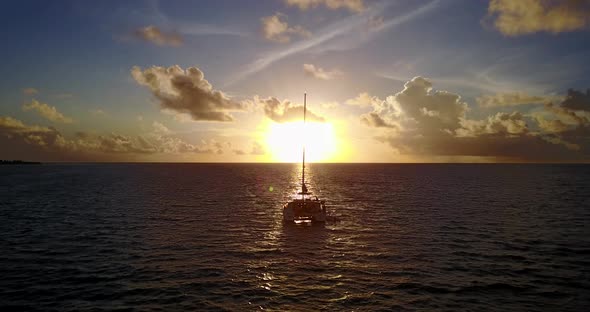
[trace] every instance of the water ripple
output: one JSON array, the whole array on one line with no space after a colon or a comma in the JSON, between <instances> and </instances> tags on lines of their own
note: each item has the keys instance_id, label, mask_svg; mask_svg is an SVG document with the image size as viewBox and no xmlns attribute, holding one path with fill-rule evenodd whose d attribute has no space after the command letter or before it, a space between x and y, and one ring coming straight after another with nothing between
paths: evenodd
<instances>
[{"instance_id":1,"label":"water ripple","mask_svg":"<svg viewBox=\"0 0 590 312\"><path fill-rule=\"evenodd\" d=\"M310 190L327 200L329 212L339 220L322 226L284 225L281 221L281 205L297 187L299 167L291 165L167 164L57 165L0 167L0 251L0 306L11 309L76 311L95 310L210 310L214 311L275 310L375 311L420 310L579 311L590 305L590 236L587 227L590 220L590 167L550 165L309 165Z\"/></svg>"}]
</instances>

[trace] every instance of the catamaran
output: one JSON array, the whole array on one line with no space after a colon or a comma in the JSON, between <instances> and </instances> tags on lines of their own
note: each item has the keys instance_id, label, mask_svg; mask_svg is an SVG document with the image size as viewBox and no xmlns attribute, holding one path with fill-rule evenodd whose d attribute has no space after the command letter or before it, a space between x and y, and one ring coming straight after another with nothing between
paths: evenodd
<instances>
[{"instance_id":1,"label":"catamaran","mask_svg":"<svg viewBox=\"0 0 590 312\"><path fill-rule=\"evenodd\" d=\"M313 222L318 223L326 221L326 210L325 201L320 199L316 196L312 196L312 193L308 191L305 181L305 144L303 145L302 162L302 168L301 191L296 194L292 199L292 200L283 205L283 220L286 222ZM304 94L303 126L305 128L306 116L306 94Z\"/></svg>"}]
</instances>

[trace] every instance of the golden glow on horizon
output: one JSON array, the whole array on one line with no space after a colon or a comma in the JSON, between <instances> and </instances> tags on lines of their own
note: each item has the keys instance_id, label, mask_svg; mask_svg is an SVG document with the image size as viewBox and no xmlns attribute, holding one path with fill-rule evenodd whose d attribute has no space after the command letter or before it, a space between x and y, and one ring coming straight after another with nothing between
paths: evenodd
<instances>
[{"instance_id":1,"label":"golden glow on horizon","mask_svg":"<svg viewBox=\"0 0 590 312\"><path fill-rule=\"evenodd\" d=\"M297 122L283 123L270 123L267 132L266 139L267 149L270 153L270 161L283 162L300 162L302 158L302 144L305 144L306 152L306 162L318 162L335 161L338 152L337 141L333 125L329 123L322 123L308 122L304 125L302 121Z\"/></svg>"}]
</instances>

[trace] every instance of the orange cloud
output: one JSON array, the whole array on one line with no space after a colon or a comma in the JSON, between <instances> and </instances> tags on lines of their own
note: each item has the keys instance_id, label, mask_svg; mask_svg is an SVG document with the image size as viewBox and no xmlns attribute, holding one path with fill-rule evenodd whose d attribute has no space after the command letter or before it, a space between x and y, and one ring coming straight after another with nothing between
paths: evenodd
<instances>
[{"instance_id":1,"label":"orange cloud","mask_svg":"<svg viewBox=\"0 0 590 312\"><path fill-rule=\"evenodd\" d=\"M266 99L261 99L255 96L254 101L258 106L262 108L266 116L270 119L278 123L301 120L303 115L303 105L296 105L288 101L281 101L274 97L270 97ZM308 121L324 122L325 118L316 114L307 108L306 117Z\"/></svg>"},{"instance_id":2,"label":"orange cloud","mask_svg":"<svg viewBox=\"0 0 590 312\"><path fill-rule=\"evenodd\" d=\"M45 118L49 120L54 122L67 123L71 123L74 121L70 118L65 116L56 109L56 107L48 105L49 104L39 102L34 99L30 103L26 103L22 105L23 110L28 111L33 110Z\"/></svg>"},{"instance_id":3,"label":"orange cloud","mask_svg":"<svg viewBox=\"0 0 590 312\"><path fill-rule=\"evenodd\" d=\"M152 25L135 30L134 35L135 37L155 44L161 46L169 45L170 46L179 46L183 44L183 38L178 34L174 32L164 32L157 27Z\"/></svg>"},{"instance_id":4,"label":"orange cloud","mask_svg":"<svg viewBox=\"0 0 590 312\"><path fill-rule=\"evenodd\" d=\"M333 10L343 8L347 9L352 12L361 12L365 9L364 0L285 0L285 3L290 6L296 6L301 10L305 10L316 7L321 5Z\"/></svg>"},{"instance_id":5,"label":"orange cloud","mask_svg":"<svg viewBox=\"0 0 590 312\"><path fill-rule=\"evenodd\" d=\"M590 5L587 1L569 0L557 0L553 1L539 0L491 0L488 9L488 16L494 19L493 23L495 28L505 35L510 36L515 36L540 32L560 33L578 30L586 28L590 23Z\"/></svg>"},{"instance_id":6,"label":"orange cloud","mask_svg":"<svg viewBox=\"0 0 590 312\"><path fill-rule=\"evenodd\" d=\"M275 14L261 19L263 36L268 40L280 43L287 43L291 41L291 35L295 34L304 37L310 37L311 33L302 27L298 25L293 27L290 27L287 22L282 19L287 16L280 13Z\"/></svg>"},{"instance_id":7,"label":"orange cloud","mask_svg":"<svg viewBox=\"0 0 590 312\"><path fill-rule=\"evenodd\" d=\"M304 64L303 67L305 74L312 77L323 80L331 80L338 77L343 75L343 73L339 70L335 69L330 71L324 69L320 67L316 67L315 65L311 64Z\"/></svg>"}]
</instances>

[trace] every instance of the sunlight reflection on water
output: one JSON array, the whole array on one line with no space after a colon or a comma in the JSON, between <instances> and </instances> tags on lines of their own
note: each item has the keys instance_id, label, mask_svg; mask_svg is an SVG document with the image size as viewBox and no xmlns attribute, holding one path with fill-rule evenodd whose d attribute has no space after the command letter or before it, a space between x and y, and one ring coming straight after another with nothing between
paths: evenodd
<instances>
[{"instance_id":1,"label":"sunlight reflection on water","mask_svg":"<svg viewBox=\"0 0 590 312\"><path fill-rule=\"evenodd\" d=\"M310 190L327 201L328 213L339 216L340 222L308 226L282 223L282 206L299 187L301 167L295 164L263 165L206 164L110 165L47 165L23 168L0 168L0 213L5 223L0 229L0 275L0 305L18 306L23 310L83 310L102 309L225 310L380 310L418 309L429 310L483 310L500 305L506 310L581 310L590 304L587 274L590 237L587 233L590 181L590 170L587 166L505 165L309 165L306 173Z\"/></svg>"}]
</instances>

